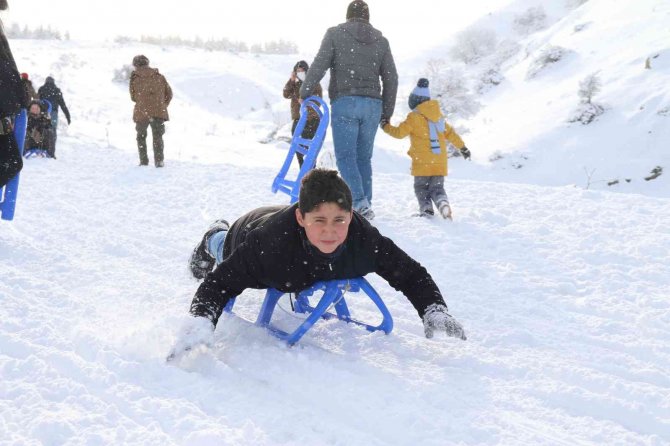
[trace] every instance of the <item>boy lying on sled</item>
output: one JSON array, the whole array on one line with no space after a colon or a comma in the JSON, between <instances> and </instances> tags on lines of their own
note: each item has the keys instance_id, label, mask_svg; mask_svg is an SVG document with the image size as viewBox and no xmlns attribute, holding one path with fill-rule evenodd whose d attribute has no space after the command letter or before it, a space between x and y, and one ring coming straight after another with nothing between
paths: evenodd
<instances>
[{"instance_id":1,"label":"boy lying on sled","mask_svg":"<svg viewBox=\"0 0 670 446\"><path fill-rule=\"evenodd\" d=\"M425 268L408 255L352 209L352 195L346 184L334 170L314 169L303 178L298 203L293 205L264 207L256 209L239 218L230 227L224 219L214 222L192 254L190 264L192 274L199 279L204 278L193 299L190 310L193 317L183 328L170 357L174 358L198 344L207 344L223 310L230 299L239 295L247 288L261 289L274 288L286 293L300 292L318 281L358 278L374 272L407 297L422 318L426 337L432 338L435 330L444 331L449 336L467 340L462 325L451 316L437 286Z\"/></svg>"}]
</instances>

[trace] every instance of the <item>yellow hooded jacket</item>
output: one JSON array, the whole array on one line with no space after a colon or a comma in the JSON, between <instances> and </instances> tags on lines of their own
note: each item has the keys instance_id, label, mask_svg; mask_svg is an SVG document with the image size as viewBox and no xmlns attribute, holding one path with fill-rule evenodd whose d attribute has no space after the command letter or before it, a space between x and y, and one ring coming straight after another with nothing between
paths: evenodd
<instances>
[{"instance_id":1,"label":"yellow hooded jacket","mask_svg":"<svg viewBox=\"0 0 670 446\"><path fill-rule=\"evenodd\" d=\"M464 142L451 126L445 120L445 131L438 134L440 153L436 154L431 151L430 136L428 121L437 122L443 117L437 100L429 100L418 105L413 111L409 113L405 121L398 126L387 124L383 129L386 133L395 138L401 139L410 135L410 147L408 153L412 160L411 175L416 176L446 176L448 171L447 166L447 160L446 139L459 150L465 146Z\"/></svg>"}]
</instances>

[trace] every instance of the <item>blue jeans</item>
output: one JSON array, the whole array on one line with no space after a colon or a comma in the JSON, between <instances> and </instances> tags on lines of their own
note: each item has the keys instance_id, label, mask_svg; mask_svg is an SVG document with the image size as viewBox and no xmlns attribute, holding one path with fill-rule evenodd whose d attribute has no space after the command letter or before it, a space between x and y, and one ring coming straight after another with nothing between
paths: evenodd
<instances>
[{"instance_id":1,"label":"blue jeans","mask_svg":"<svg viewBox=\"0 0 670 446\"><path fill-rule=\"evenodd\" d=\"M331 122L336 160L338 169L342 177L351 189L354 209L359 210L365 207L371 207L372 197L372 169L371 162L375 137L382 113L382 100L361 96L344 96L332 101L331 106L332 118Z\"/></svg>"},{"instance_id":2,"label":"blue jeans","mask_svg":"<svg viewBox=\"0 0 670 446\"><path fill-rule=\"evenodd\" d=\"M209 237L207 246L207 250L215 259L218 266L223 260L224 243L228 231L223 230L217 232L213 234Z\"/></svg>"}]
</instances>

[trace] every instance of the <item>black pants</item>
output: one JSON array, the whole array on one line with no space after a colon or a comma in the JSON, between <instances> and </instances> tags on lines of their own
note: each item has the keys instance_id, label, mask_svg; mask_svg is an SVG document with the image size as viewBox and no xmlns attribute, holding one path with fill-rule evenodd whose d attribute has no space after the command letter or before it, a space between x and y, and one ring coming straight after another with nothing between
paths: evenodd
<instances>
[{"instance_id":1,"label":"black pants","mask_svg":"<svg viewBox=\"0 0 670 446\"><path fill-rule=\"evenodd\" d=\"M136 123L137 139L138 148L141 165L148 165L147 143L146 142L148 127L151 125L153 142L154 162L155 164L164 162L164 145L162 136L165 132L164 119L152 118L152 121L140 122Z\"/></svg>"},{"instance_id":2,"label":"black pants","mask_svg":"<svg viewBox=\"0 0 670 446\"><path fill-rule=\"evenodd\" d=\"M321 121L317 118L313 119L308 119L302 132L301 137L305 139L312 139L314 136L320 122ZM300 166L302 166L304 157L302 154L296 152L296 156L298 160ZM293 121L291 132L293 136L294 132L298 123L299 119L293 120Z\"/></svg>"},{"instance_id":3,"label":"black pants","mask_svg":"<svg viewBox=\"0 0 670 446\"><path fill-rule=\"evenodd\" d=\"M8 135L0 135L0 187L4 186L15 176L19 173L23 166L23 162L14 134L12 133Z\"/></svg>"}]
</instances>

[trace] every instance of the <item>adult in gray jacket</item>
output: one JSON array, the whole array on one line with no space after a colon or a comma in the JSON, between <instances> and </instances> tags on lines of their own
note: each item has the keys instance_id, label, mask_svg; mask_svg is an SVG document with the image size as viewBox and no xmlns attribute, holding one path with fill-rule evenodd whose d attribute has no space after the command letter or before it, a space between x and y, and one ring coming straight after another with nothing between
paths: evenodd
<instances>
[{"instance_id":1,"label":"adult in gray jacket","mask_svg":"<svg viewBox=\"0 0 670 446\"><path fill-rule=\"evenodd\" d=\"M331 103L332 129L337 166L342 176L352 191L354 209L369 220L375 217L371 207L372 197L372 170L371 161L375 136L380 122L387 122L393 114L397 90L398 76L388 40L376 29L369 24L369 7L363 0L355 0L350 3L347 10L346 22L328 29L300 90L301 99L312 95L326 71L330 69L329 95Z\"/></svg>"}]
</instances>

